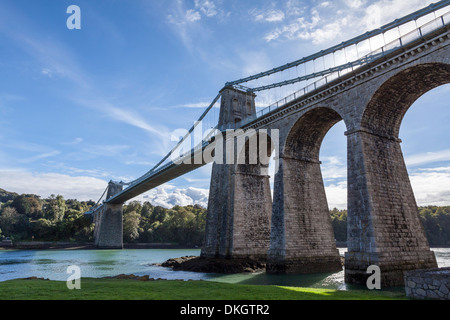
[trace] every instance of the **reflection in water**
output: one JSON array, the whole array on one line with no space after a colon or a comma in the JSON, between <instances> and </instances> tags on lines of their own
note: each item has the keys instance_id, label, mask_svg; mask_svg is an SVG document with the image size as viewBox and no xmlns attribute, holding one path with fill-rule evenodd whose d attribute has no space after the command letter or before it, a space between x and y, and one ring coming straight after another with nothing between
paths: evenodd
<instances>
[{"instance_id":1,"label":"reflection in water","mask_svg":"<svg viewBox=\"0 0 450 320\"><path fill-rule=\"evenodd\" d=\"M124 250L0 250L0 281L34 276L54 280L66 281L69 276L66 272L69 265L78 265L81 270L81 276L97 278L122 274L148 275L153 278L158 279L208 280L231 283L280 285L285 286L296 286L318 288L326 288L344 290L361 287L344 284L344 272L301 275L269 275L264 272L249 274L234 274L230 275L198 273L181 271L174 271L170 268L159 267L153 264L163 262L170 258L186 256L197 256L201 253L199 249L185 250L141 249L135 250L128 249ZM450 267L450 248L438 248L432 250L435 252L439 267ZM340 254L344 255L346 249L340 248Z\"/></svg>"}]
</instances>

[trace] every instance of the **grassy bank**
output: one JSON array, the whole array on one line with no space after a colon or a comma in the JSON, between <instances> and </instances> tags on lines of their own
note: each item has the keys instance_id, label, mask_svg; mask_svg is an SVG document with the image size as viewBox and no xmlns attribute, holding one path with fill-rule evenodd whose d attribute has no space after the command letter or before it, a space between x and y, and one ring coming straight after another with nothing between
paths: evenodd
<instances>
[{"instance_id":1,"label":"grassy bank","mask_svg":"<svg viewBox=\"0 0 450 320\"><path fill-rule=\"evenodd\" d=\"M342 291L327 289L320 289L259 285L230 284L207 281L146 281L115 279L104 279L82 278L80 290L68 290L65 282L36 279L30 280L13 280L0 282L0 300L402 300L406 299L405 294L382 291L371 291L367 290L355 291Z\"/></svg>"}]
</instances>

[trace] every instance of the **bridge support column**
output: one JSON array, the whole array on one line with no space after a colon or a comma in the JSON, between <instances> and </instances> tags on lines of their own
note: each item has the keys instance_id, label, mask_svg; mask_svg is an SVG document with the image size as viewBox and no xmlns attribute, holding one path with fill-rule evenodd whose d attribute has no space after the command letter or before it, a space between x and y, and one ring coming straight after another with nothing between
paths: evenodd
<instances>
[{"instance_id":1,"label":"bridge support column","mask_svg":"<svg viewBox=\"0 0 450 320\"><path fill-rule=\"evenodd\" d=\"M309 273L332 272L342 270L339 252L336 246L320 168L320 162L308 159L296 159L282 156L278 172L275 177L274 200L272 218L270 247L266 269L268 273L294 274Z\"/></svg>"},{"instance_id":2,"label":"bridge support column","mask_svg":"<svg viewBox=\"0 0 450 320\"><path fill-rule=\"evenodd\" d=\"M206 224L206 233L201 255L205 257L234 258L250 258L265 262L270 239L270 215L272 204L269 176L263 174L240 172L235 172L235 166L215 164L213 166Z\"/></svg>"},{"instance_id":3,"label":"bridge support column","mask_svg":"<svg viewBox=\"0 0 450 320\"><path fill-rule=\"evenodd\" d=\"M391 137L385 137L363 130L347 132L348 140L348 251L345 256L345 281L349 283L357 283L365 285L368 277L367 268L371 265L377 265L381 271L381 286L392 286L403 285L403 271L426 268L437 268L437 263L434 254L430 249L420 219L417 206L404 161L399 139Z\"/></svg>"},{"instance_id":4,"label":"bridge support column","mask_svg":"<svg viewBox=\"0 0 450 320\"><path fill-rule=\"evenodd\" d=\"M94 212L94 221L95 225L94 230L94 243L98 248L109 249L123 249L123 204L111 204L105 203ZM108 191L106 199L108 199L121 191L122 191L122 185L110 181L108 187Z\"/></svg>"},{"instance_id":5,"label":"bridge support column","mask_svg":"<svg viewBox=\"0 0 450 320\"><path fill-rule=\"evenodd\" d=\"M202 257L231 258L249 258L265 261L270 239L270 217L272 204L269 177L266 173L267 167L263 166L259 160L254 164L249 164L248 159L250 150L247 142L253 138L245 137L242 133L236 134L233 130L229 130L221 141L225 141L222 146L217 143L215 151L217 158L213 164L207 213L204 244L201 253ZM240 91L233 88L226 88L221 91L222 96L219 123L222 129L232 129L239 127L240 123L256 114L254 94ZM243 137L243 150L238 150L237 136ZM245 163L241 163L236 159L242 157L242 152L246 152ZM217 154L222 151L221 157ZM258 149L252 151L258 153ZM251 137L255 137L254 132Z\"/></svg>"}]
</instances>

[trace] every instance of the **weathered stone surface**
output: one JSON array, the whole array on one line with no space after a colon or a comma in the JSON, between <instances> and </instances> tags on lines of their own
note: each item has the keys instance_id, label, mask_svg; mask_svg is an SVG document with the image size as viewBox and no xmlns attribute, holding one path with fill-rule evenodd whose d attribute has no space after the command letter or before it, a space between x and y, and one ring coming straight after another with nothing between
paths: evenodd
<instances>
[{"instance_id":1,"label":"weathered stone surface","mask_svg":"<svg viewBox=\"0 0 450 320\"><path fill-rule=\"evenodd\" d=\"M267 164L261 162L259 156L253 164L249 158L249 137L244 137L242 149L238 149L241 136L228 133L224 138L222 163L213 163L207 213L204 244L201 253L201 257L216 258L250 258L265 261L270 239L270 218L272 203L269 177L267 173ZM254 95L230 88L222 90L222 98L219 125L228 128L234 128L235 121L244 120L255 115ZM268 138L257 134L256 139Z\"/></svg>"},{"instance_id":2,"label":"weathered stone surface","mask_svg":"<svg viewBox=\"0 0 450 320\"><path fill-rule=\"evenodd\" d=\"M103 204L93 213L94 229L94 243L98 248L111 249L123 249L123 204ZM111 181L108 185L107 199L120 192L123 188L121 184L117 184Z\"/></svg>"},{"instance_id":3,"label":"weathered stone surface","mask_svg":"<svg viewBox=\"0 0 450 320\"><path fill-rule=\"evenodd\" d=\"M437 268L435 269L428 269L405 272L404 278L405 284L405 292L408 297L420 299L431 299L450 300L450 290L447 289L450 284L450 268Z\"/></svg>"}]
</instances>

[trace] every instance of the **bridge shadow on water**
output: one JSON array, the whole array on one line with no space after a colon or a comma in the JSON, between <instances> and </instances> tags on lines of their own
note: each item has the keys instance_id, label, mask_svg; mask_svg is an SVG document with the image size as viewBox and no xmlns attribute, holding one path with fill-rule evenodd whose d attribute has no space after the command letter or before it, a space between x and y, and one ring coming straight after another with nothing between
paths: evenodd
<instances>
[{"instance_id":1,"label":"bridge shadow on water","mask_svg":"<svg viewBox=\"0 0 450 320\"><path fill-rule=\"evenodd\" d=\"M245 284L260 285L269 285L286 286L299 287L318 288L335 289L346 290L349 286L344 283L343 278L344 276L343 271L335 273L325 273L309 274L295 275L273 274L269 274L263 271L262 272L231 274L216 274L211 280L220 282Z\"/></svg>"},{"instance_id":2,"label":"bridge shadow on water","mask_svg":"<svg viewBox=\"0 0 450 320\"><path fill-rule=\"evenodd\" d=\"M298 275L268 274L264 271L246 274L235 274L231 275L227 274L217 274L210 280L219 282L258 285L270 285L284 287L291 287L295 291L294 287L298 287L314 289L324 289L331 290L326 294L328 298L333 299L333 290L343 291L347 291L349 294L364 291L368 293L373 292L363 285L350 284L344 283L344 269L343 271L332 273L326 273L304 274ZM391 288L383 288L382 291L394 293L395 294L404 293L404 287L393 287ZM318 295L315 293L311 293L311 298ZM288 288L279 288L283 290L292 290Z\"/></svg>"}]
</instances>

